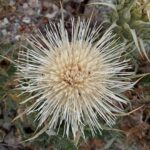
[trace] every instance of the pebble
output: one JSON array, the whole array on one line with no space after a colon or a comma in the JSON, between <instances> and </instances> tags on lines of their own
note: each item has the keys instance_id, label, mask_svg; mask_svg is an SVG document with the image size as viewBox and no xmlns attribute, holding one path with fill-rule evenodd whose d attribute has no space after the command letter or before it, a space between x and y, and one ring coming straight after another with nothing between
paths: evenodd
<instances>
[{"instance_id":1,"label":"pebble","mask_svg":"<svg viewBox=\"0 0 150 150\"><path fill-rule=\"evenodd\" d=\"M7 130L10 130L11 124L10 122L4 122L3 124L3 128Z\"/></svg>"},{"instance_id":2,"label":"pebble","mask_svg":"<svg viewBox=\"0 0 150 150\"><path fill-rule=\"evenodd\" d=\"M41 9L37 9L37 15L39 16L41 12Z\"/></svg>"},{"instance_id":3,"label":"pebble","mask_svg":"<svg viewBox=\"0 0 150 150\"><path fill-rule=\"evenodd\" d=\"M18 138L16 137L14 137L14 135L13 131L10 131L4 138L4 143L5 141L6 145L12 145L13 147L17 147L16 146L18 143ZM12 139L12 137L13 137L13 138Z\"/></svg>"},{"instance_id":4,"label":"pebble","mask_svg":"<svg viewBox=\"0 0 150 150\"><path fill-rule=\"evenodd\" d=\"M58 12L52 12L54 13L49 14L51 13L48 13L44 16L50 19L55 17L57 13Z\"/></svg>"},{"instance_id":5,"label":"pebble","mask_svg":"<svg viewBox=\"0 0 150 150\"><path fill-rule=\"evenodd\" d=\"M18 41L22 38L21 37L20 35L16 35L15 38L16 41Z\"/></svg>"},{"instance_id":6,"label":"pebble","mask_svg":"<svg viewBox=\"0 0 150 150\"><path fill-rule=\"evenodd\" d=\"M45 1L43 1L43 7L47 7L45 8L51 7L52 3Z\"/></svg>"},{"instance_id":7,"label":"pebble","mask_svg":"<svg viewBox=\"0 0 150 150\"><path fill-rule=\"evenodd\" d=\"M39 0L29 0L29 2L28 2L30 6L30 7L35 8L40 6Z\"/></svg>"},{"instance_id":8,"label":"pebble","mask_svg":"<svg viewBox=\"0 0 150 150\"><path fill-rule=\"evenodd\" d=\"M45 3L47 2L43 3L44 8L45 7L48 7L50 11L51 12L46 12L48 13L44 16L50 19L55 17L59 10L59 8L55 5L51 3Z\"/></svg>"},{"instance_id":9,"label":"pebble","mask_svg":"<svg viewBox=\"0 0 150 150\"><path fill-rule=\"evenodd\" d=\"M29 7L27 3L24 3L23 5L23 9L27 9Z\"/></svg>"},{"instance_id":10,"label":"pebble","mask_svg":"<svg viewBox=\"0 0 150 150\"><path fill-rule=\"evenodd\" d=\"M4 29L2 30L1 31L2 35L5 36L7 35L7 31L8 30Z\"/></svg>"},{"instance_id":11,"label":"pebble","mask_svg":"<svg viewBox=\"0 0 150 150\"><path fill-rule=\"evenodd\" d=\"M31 16L32 15L35 13L33 9L32 8L28 8L30 9L27 9L27 14Z\"/></svg>"},{"instance_id":12,"label":"pebble","mask_svg":"<svg viewBox=\"0 0 150 150\"><path fill-rule=\"evenodd\" d=\"M5 17L3 20L4 25L5 25L9 24L9 20Z\"/></svg>"},{"instance_id":13,"label":"pebble","mask_svg":"<svg viewBox=\"0 0 150 150\"><path fill-rule=\"evenodd\" d=\"M26 16L24 18L23 16L22 22L28 24L31 22L31 18Z\"/></svg>"},{"instance_id":14,"label":"pebble","mask_svg":"<svg viewBox=\"0 0 150 150\"><path fill-rule=\"evenodd\" d=\"M10 6L14 6L16 2L14 0L10 0L9 4Z\"/></svg>"}]
</instances>

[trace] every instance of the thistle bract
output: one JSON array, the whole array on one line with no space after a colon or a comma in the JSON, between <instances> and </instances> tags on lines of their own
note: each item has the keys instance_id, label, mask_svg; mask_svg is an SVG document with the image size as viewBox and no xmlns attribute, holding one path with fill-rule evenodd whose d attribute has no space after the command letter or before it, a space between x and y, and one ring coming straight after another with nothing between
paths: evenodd
<instances>
[{"instance_id":1,"label":"thistle bract","mask_svg":"<svg viewBox=\"0 0 150 150\"><path fill-rule=\"evenodd\" d=\"M123 97L121 93L131 88L132 86L128 77L131 73L126 71L128 68L128 61L122 58L122 53L124 52L125 48L124 44L119 44L115 37L110 30L106 31L100 39L100 34L101 26L96 27L96 25L90 28L90 20L87 21L78 19L79 20L75 23L73 18L71 24L71 32L69 33L65 28L62 20L57 24L50 23L49 28L45 28L46 34L44 35L39 31L36 37L32 36L27 40L31 47L24 50L20 51L18 62L18 67L19 87L23 92L21 93L32 93L32 95L22 103L33 102L25 111L28 115L33 112L37 113L36 119L38 122L38 127L43 128L43 132L49 130L59 131L61 125L64 130L64 135L70 137L70 133L75 138L78 131L84 138L84 129L88 127L93 135L102 129L102 124L105 123L111 127L115 122L115 113L122 113L122 103L127 104L127 99ZM45 124L47 128L44 128Z\"/></svg>"}]
</instances>

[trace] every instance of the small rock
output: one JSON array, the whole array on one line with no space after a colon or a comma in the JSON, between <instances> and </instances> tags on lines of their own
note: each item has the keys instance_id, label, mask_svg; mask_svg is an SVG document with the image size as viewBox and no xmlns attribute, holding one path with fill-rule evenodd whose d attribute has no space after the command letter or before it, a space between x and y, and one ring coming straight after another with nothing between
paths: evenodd
<instances>
[{"instance_id":1,"label":"small rock","mask_svg":"<svg viewBox=\"0 0 150 150\"><path fill-rule=\"evenodd\" d=\"M49 10L45 16L46 17L50 19L50 18L54 18L58 12L59 10L59 8L55 5L50 3L48 4L47 5L49 9ZM44 4L46 8L46 5L45 5L46 3L43 3L43 7L44 6Z\"/></svg>"},{"instance_id":2,"label":"small rock","mask_svg":"<svg viewBox=\"0 0 150 150\"><path fill-rule=\"evenodd\" d=\"M34 12L32 8L28 8L30 9L27 9L27 14L30 16L34 14Z\"/></svg>"},{"instance_id":3,"label":"small rock","mask_svg":"<svg viewBox=\"0 0 150 150\"><path fill-rule=\"evenodd\" d=\"M50 136L52 136L57 134L53 129L49 129L45 132Z\"/></svg>"},{"instance_id":4,"label":"small rock","mask_svg":"<svg viewBox=\"0 0 150 150\"><path fill-rule=\"evenodd\" d=\"M16 18L14 19L15 21L14 22L18 24L20 23L20 20Z\"/></svg>"},{"instance_id":5,"label":"small rock","mask_svg":"<svg viewBox=\"0 0 150 150\"><path fill-rule=\"evenodd\" d=\"M14 135L13 131L10 131L4 138L4 142L7 144L15 146L17 145L19 141L18 142L18 137L14 136ZM12 137L13 137L13 138L12 139Z\"/></svg>"},{"instance_id":6,"label":"small rock","mask_svg":"<svg viewBox=\"0 0 150 150\"><path fill-rule=\"evenodd\" d=\"M47 1L43 1L42 5L43 3L43 7L47 7L45 8L51 7L52 3L51 3Z\"/></svg>"},{"instance_id":7,"label":"small rock","mask_svg":"<svg viewBox=\"0 0 150 150\"><path fill-rule=\"evenodd\" d=\"M14 0L10 0L9 4L10 6L14 6L16 2Z\"/></svg>"},{"instance_id":8,"label":"small rock","mask_svg":"<svg viewBox=\"0 0 150 150\"><path fill-rule=\"evenodd\" d=\"M7 31L8 30L4 29L2 30L1 31L3 36L6 36L7 35Z\"/></svg>"},{"instance_id":9,"label":"small rock","mask_svg":"<svg viewBox=\"0 0 150 150\"><path fill-rule=\"evenodd\" d=\"M13 34L11 32L7 32L7 36L8 34L9 36Z\"/></svg>"},{"instance_id":10,"label":"small rock","mask_svg":"<svg viewBox=\"0 0 150 150\"><path fill-rule=\"evenodd\" d=\"M39 7L40 3L39 5L39 0L29 0L29 2L28 2L30 6L30 7L34 8Z\"/></svg>"},{"instance_id":11,"label":"small rock","mask_svg":"<svg viewBox=\"0 0 150 150\"><path fill-rule=\"evenodd\" d=\"M57 13L58 12L53 12L55 13L50 13L52 14L48 13L44 16L50 19L55 17Z\"/></svg>"},{"instance_id":12,"label":"small rock","mask_svg":"<svg viewBox=\"0 0 150 150\"><path fill-rule=\"evenodd\" d=\"M23 9L27 9L29 7L27 3L24 3L23 5Z\"/></svg>"},{"instance_id":13,"label":"small rock","mask_svg":"<svg viewBox=\"0 0 150 150\"><path fill-rule=\"evenodd\" d=\"M25 24L29 24L31 22L31 18L26 16L24 18L23 16L22 22L27 23Z\"/></svg>"},{"instance_id":14,"label":"small rock","mask_svg":"<svg viewBox=\"0 0 150 150\"><path fill-rule=\"evenodd\" d=\"M20 35L16 35L15 38L16 41L18 41L22 38L21 37Z\"/></svg>"},{"instance_id":15,"label":"small rock","mask_svg":"<svg viewBox=\"0 0 150 150\"><path fill-rule=\"evenodd\" d=\"M41 9L37 9L37 15L40 15L41 11Z\"/></svg>"},{"instance_id":16,"label":"small rock","mask_svg":"<svg viewBox=\"0 0 150 150\"><path fill-rule=\"evenodd\" d=\"M18 29L19 31L20 25L19 23L14 23L14 25L12 29L14 33L17 33Z\"/></svg>"},{"instance_id":17,"label":"small rock","mask_svg":"<svg viewBox=\"0 0 150 150\"><path fill-rule=\"evenodd\" d=\"M9 130L10 130L11 124L10 122L4 122L3 127L4 129Z\"/></svg>"},{"instance_id":18,"label":"small rock","mask_svg":"<svg viewBox=\"0 0 150 150\"><path fill-rule=\"evenodd\" d=\"M3 22L5 25L9 24L9 20L5 17L3 20Z\"/></svg>"}]
</instances>

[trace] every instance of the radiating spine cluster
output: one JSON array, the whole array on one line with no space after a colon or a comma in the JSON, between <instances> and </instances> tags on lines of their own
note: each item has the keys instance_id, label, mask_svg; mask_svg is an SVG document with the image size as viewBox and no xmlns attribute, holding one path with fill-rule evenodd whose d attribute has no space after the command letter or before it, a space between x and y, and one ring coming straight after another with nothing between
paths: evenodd
<instances>
[{"instance_id":1,"label":"radiating spine cluster","mask_svg":"<svg viewBox=\"0 0 150 150\"><path fill-rule=\"evenodd\" d=\"M18 70L17 74L20 80L19 88L25 93L32 93L32 96L21 103L25 103L32 100L33 104L24 112L28 113L37 112L37 118L35 119L39 121L38 127L43 127L46 123L48 127L43 130L45 131L49 129L59 131L60 126L64 126L64 134L69 137L71 132L75 139L77 132L80 132L84 138L84 128L89 127L93 135L102 129L100 118L110 126L114 124L116 116L113 114L122 112L122 103L127 103L127 99L123 97L121 93L131 88L132 86L128 77L131 73L127 71L128 67L128 60L123 60L122 53L124 52L125 48L124 44L120 44L110 30L106 31L103 36L100 37L101 26L97 27L95 23L94 27L90 27L90 21L82 21L79 19L76 24L73 19L71 23L72 27L71 38L68 32L65 28L62 20L57 24L50 23L50 29L46 27L46 34L44 35L39 31L36 37L32 36L27 40L31 47L25 50L20 52L17 66Z\"/></svg>"}]
</instances>

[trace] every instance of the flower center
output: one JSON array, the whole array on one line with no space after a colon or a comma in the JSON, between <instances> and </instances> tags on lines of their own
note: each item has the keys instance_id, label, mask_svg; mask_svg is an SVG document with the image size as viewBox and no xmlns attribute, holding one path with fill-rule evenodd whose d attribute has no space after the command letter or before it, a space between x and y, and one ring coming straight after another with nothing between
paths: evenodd
<instances>
[{"instance_id":1,"label":"flower center","mask_svg":"<svg viewBox=\"0 0 150 150\"><path fill-rule=\"evenodd\" d=\"M80 84L84 83L88 76L89 76L90 72L87 72L84 67L78 64L75 65L71 64L73 65L68 65L62 73L61 78L65 83L71 86L76 86Z\"/></svg>"}]
</instances>

